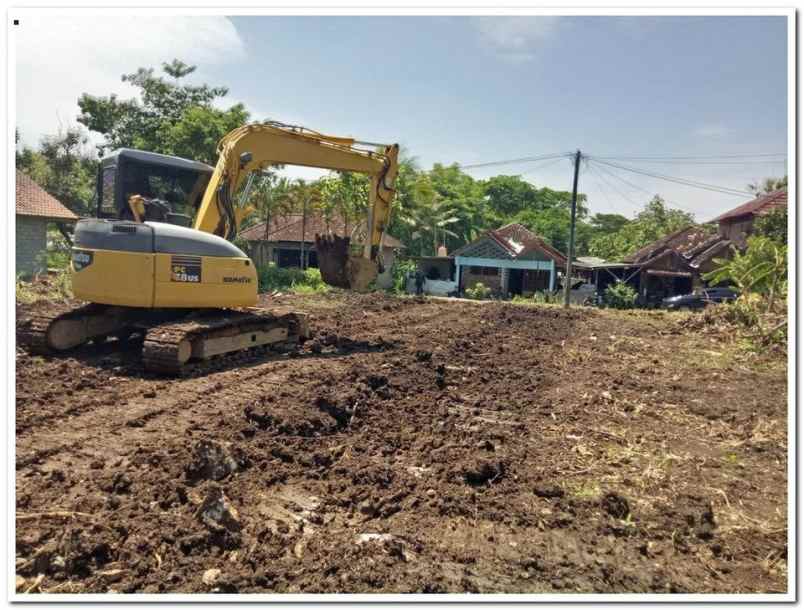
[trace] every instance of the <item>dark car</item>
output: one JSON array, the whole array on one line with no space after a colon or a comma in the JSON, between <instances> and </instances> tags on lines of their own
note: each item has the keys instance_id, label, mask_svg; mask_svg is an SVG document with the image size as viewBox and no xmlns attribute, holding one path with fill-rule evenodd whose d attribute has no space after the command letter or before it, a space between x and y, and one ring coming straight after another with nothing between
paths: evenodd
<instances>
[{"instance_id":1,"label":"dark car","mask_svg":"<svg viewBox=\"0 0 804 610\"><path fill-rule=\"evenodd\" d=\"M700 292L683 295L678 295L663 299L662 304L664 308L672 310L687 309L701 309L712 303L720 303L732 301L739 296L737 292L730 288L714 287L716 288L704 288Z\"/></svg>"}]
</instances>

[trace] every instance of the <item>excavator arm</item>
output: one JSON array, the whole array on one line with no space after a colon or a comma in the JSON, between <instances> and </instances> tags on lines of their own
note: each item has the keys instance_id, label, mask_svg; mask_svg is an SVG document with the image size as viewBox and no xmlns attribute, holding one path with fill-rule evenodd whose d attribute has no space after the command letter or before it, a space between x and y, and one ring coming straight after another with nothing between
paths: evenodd
<instances>
[{"instance_id":1,"label":"excavator arm","mask_svg":"<svg viewBox=\"0 0 804 610\"><path fill-rule=\"evenodd\" d=\"M236 194L250 174L271 165L287 164L362 173L371 177L368 207L366 237L361 257L348 257L349 243L332 237L317 237L317 246L323 280L339 287L362 289L376 276L382 237L389 223L398 165L398 145L379 145L346 138L330 136L303 128L274 122L242 126L227 134L218 145L219 158L212 176L207 186L194 222L194 229L216 234L231 240L235 237L243 218L254 210L236 200ZM372 146L380 151L357 148L356 145Z\"/></svg>"}]
</instances>

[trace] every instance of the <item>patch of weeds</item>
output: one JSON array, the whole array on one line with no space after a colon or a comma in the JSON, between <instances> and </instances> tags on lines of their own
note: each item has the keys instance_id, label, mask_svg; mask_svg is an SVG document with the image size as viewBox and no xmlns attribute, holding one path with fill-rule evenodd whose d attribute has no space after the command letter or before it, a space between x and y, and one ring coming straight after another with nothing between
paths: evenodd
<instances>
[{"instance_id":1,"label":"patch of weeds","mask_svg":"<svg viewBox=\"0 0 804 610\"><path fill-rule=\"evenodd\" d=\"M587 481L568 487L568 495L575 498L582 499L594 499L599 498L602 492L599 482Z\"/></svg>"},{"instance_id":2,"label":"patch of weeds","mask_svg":"<svg viewBox=\"0 0 804 610\"><path fill-rule=\"evenodd\" d=\"M30 304L38 300L38 295L33 290L30 283L23 279L21 275L18 275L16 281L16 302L24 304Z\"/></svg>"}]
</instances>

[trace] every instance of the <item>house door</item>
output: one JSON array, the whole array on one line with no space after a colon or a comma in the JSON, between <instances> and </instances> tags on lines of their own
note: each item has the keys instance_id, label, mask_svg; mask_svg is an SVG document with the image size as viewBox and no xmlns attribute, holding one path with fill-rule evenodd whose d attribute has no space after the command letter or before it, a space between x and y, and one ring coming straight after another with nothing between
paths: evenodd
<instances>
[{"instance_id":1,"label":"house door","mask_svg":"<svg viewBox=\"0 0 804 610\"><path fill-rule=\"evenodd\" d=\"M510 269L509 272L508 288L509 292L513 295L521 295L523 287L523 269Z\"/></svg>"}]
</instances>

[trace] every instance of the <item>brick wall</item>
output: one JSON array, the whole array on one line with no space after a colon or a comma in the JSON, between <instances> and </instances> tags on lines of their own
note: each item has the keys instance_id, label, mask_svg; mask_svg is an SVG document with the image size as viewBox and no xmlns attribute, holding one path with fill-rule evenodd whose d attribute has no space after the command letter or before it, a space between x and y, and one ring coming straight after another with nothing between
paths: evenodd
<instances>
[{"instance_id":1,"label":"brick wall","mask_svg":"<svg viewBox=\"0 0 804 610\"><path fill-rule=\"evenodd\" d=\"M22 274L28 276L44 270L44 257L46 250L47 219L38 217L16 215L16 274Z\"/></svg>"}]
</instances>

